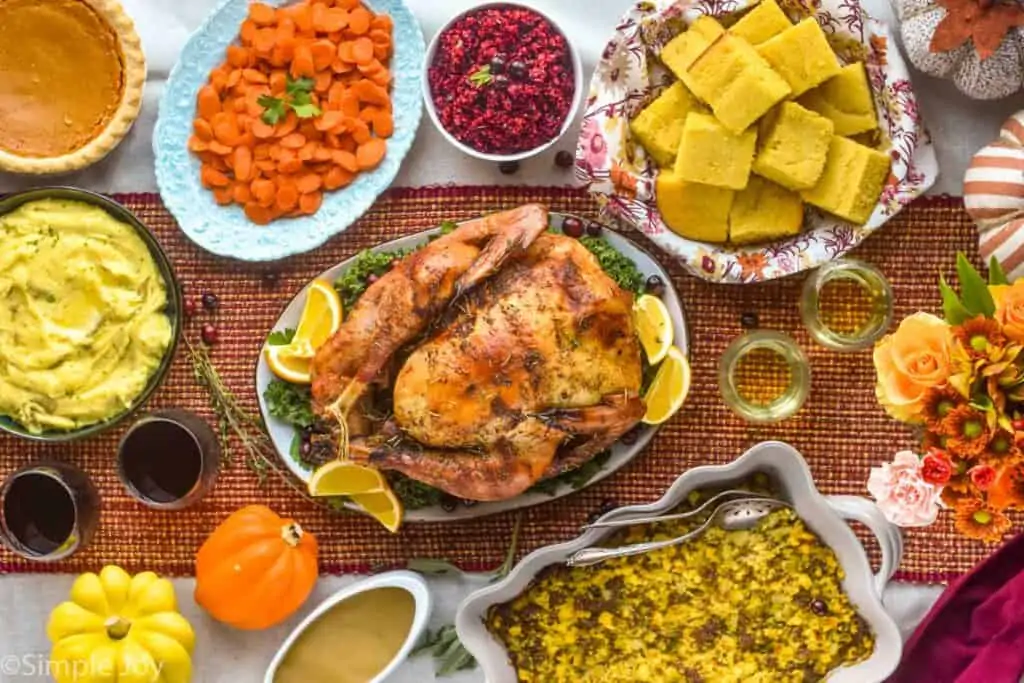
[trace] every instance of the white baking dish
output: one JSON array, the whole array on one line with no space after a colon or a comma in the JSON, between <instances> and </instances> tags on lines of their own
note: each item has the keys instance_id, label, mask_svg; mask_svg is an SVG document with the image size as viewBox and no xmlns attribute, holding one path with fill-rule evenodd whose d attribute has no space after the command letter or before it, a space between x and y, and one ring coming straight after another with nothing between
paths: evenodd
<instances>
[{"instance_id":1,"label":"white baking dish","mask_svg":"<svg viewBox=\"0 0 1024 683\"><path fill-rule=\"evenodd\" d=\"M782 442L766 442L758 445L728 465L695 467L681 475L659 501L651 504L626 507L609 512L602 519L625 519L666 512L680 505L691 491L743 480L758 472L771 475L802 519L835 553L845 572L844 588L857 610L875 634L875 647L871 657L855 665L837 669L828 676L829 683L881 683L892 673L901 658L902 642L898 627L882 607L881 593L902 559L902 538L898 528L888 522L872 502L856 496L824 496L817 491L805 459L792 447ZM539 572L547 566L564 563L574 552L602 541L613 529L589 530L572 541L539 549L521 560L504 580L473 593L459 607L456 622L459 637L470 653L478 660L489 683L516 683L517 677L503 646L486 628L484 620L490 607L509 601L524 591ZM862 522L874 532L881 546L882 564L878 574L873 574L863 546L847 524L848 519Z\"/></svg>"}]
</instances>

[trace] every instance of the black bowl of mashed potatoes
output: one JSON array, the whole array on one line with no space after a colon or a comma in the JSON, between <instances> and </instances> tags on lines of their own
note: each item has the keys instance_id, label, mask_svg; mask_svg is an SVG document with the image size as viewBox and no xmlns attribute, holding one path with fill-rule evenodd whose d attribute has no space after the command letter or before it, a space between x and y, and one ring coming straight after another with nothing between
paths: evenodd
<instances>
[{"instance_id":1,"label":"black bowl of mashed potatoes","mask_svg":"<svg viewBox=\"0 0 1024 683\"><path fill-rule=\"evenodd\" d=\"M63 442L91 436L108 429L146 402L167 375L181 331L181 294L170 261L146 226L126 208L103 195L68 187L52 187L10 195L0 200L0 359L0 430L33 440Z\"/></svg>"}]
</instances>

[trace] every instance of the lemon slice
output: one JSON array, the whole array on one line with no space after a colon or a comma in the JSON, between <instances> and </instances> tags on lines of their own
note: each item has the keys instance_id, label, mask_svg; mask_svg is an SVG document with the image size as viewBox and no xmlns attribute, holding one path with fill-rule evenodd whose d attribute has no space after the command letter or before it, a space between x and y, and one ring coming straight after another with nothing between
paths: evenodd
<instances>
[{"instance_id":1,"label":"lemon slice","mask_svg":"<svg viewBox=\"0 0 1024 683\"><path fill-rule=\"evenodd\" d=\"M352 495L351 499L365 511L376 519L392 533L396 533L401 525L403 514L402 504L391 489L387 488L376 492Z\"/></svg>"},{"instance_id":2,"label":"lemon slice","mask_svg":"<svg viewBox=\"0 0 1024 683\"><path fill-rule=\"evenodd\" d=\"M651 295L641 295L634 304L634 317L638 336L649 363L654 366L663 360L671 347L674 339L674 327L667 307L659 298Z\"/></svg>"},{"instance_id":3,"label":"lemon slice","mask_svg":"<svg viewBox=\"0 0 1024 683\"><path fill-rule=\"evenodd\" d=\"M379 493L388 488L387 482L378 470L351 462L340 460L335 460L326 463L316 469L308 485L310 495L317 497L324 496L351 496L359 494Z\"/></svg>"},{"instance_id":4,"label":"lemon slice","mask_svg":"<svg viewBox=\"0 0 1024 683\"><path fill-rule=\"evenodd\" d=\"M311 380L311 356L307 356L302 353L298 355L293 353L294 348L291 344L283 346L266 346L266 356L268 365L273 373L285 381L297 384L309 384Z\"/></svg>"},{"instance_id":5,"label":"lemon slice","mask_svg":"<svg viewBox=\"0 0 1024 683\"><path fill-rule=\"evenodd\" d=\"M293 339L290 346L295 347L292 355L300 356L306 353L311 358L317 349L325 343L338 329L342 323L343 309L340 297L329 281L317 279L310 284L302 314Z\"/></svg>"},{"instance_id":6,"label":"lemon slice","mask_svg":"<svg viewBox=\"0 0 1024 683\"><path fill-rule=\"evenodd\" d=\"M678 411L684 403L690 387L691 373L687 359L676 346L669 348L645 396L646 410L641 422L654 425L663 423Z\"/></svg>"}]
</instances>

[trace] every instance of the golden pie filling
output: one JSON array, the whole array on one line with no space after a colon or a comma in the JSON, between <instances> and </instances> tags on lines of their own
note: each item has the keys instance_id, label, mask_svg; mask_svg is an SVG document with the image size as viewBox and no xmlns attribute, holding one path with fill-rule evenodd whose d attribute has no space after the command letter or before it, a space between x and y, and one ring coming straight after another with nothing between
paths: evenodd
<instances>
[{"instance_id":1,"label":"golden pie filling","mask_svg":"<svg viewBox=\"0 0 1024 683\"><path fill-rule=\"evenodd\" d=\"M83 147L103 131L119 107L124 91L124 65L118 37L109 24L82 0L0 0L0 149L24 157L58 157Z\"/></svg>"}]
</instances>

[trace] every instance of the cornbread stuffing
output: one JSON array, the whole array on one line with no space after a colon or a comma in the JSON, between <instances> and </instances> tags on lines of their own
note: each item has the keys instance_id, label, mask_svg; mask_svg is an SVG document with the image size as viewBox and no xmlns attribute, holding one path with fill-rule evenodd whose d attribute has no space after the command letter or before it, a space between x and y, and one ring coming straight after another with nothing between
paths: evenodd
<instances>
[{"instance_id":1,"label":"cornbread stuffing","mask_svg":"<svg viewBox=\"0 0 1024 683\"><path fill-rule=\"evenodd\" d=\"M520 683L752 683L821 681L834 668L866 658L873 649L874 638L841 589L843 573L834 554L813 535L790 509L775 511L753 530L727 532L714 527L699 539L676 547L584 568L556 567L541 575L519 598L491 609L487 627L505 643ZM654 526L631 528L621 540L630 543L671 538L688 530L685 523L669 522Z\"/></svg>"}]
</instances>

